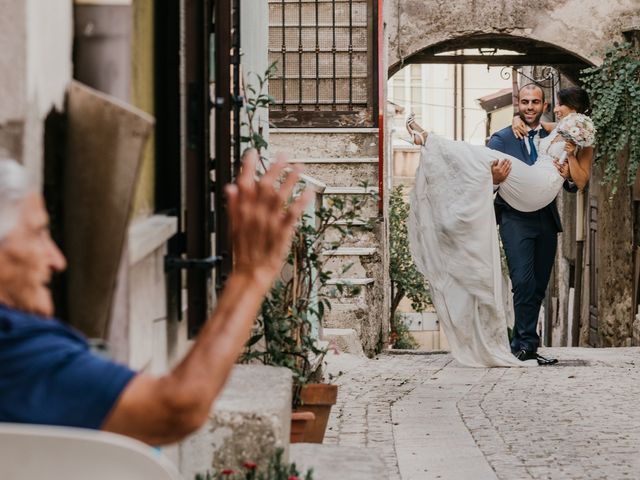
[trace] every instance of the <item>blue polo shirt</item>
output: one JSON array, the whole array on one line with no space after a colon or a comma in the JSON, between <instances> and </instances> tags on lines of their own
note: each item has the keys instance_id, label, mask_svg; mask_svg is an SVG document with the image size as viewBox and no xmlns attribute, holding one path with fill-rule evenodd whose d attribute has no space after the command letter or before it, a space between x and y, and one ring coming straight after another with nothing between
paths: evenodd
<instances>
[{"instance_id":1,"label":"blue polo shirt","mask_svg":"<svg viewBox=\"0 0 640 480\"><path fill-rule=\"evenodd\" d=\"M80 334L58 320L29 314L0 305L0 422L29 423L99 429L122 392L135 373L128 368L92 353L85 338Z\"/></svg>"}]
</instances>

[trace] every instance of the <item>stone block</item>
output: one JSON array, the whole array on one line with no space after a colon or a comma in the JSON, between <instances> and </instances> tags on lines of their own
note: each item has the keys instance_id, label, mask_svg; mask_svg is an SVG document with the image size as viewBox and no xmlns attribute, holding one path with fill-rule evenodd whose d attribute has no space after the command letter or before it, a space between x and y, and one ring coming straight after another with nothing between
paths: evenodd
<instances>
[{"instance_id":1,"label":"stone block","mask_svg":"<svg viewBox=\"0 0 640 480\"><path fill-rule=\"evenodd\" d=\"M323 326L325 329L351 329L355 331L358 336L361 334L363 321L368 317L366 306L361 306L350 304L344 304L336 303L332 299L332 309L326 313L323 319Z\"/></svg>"},{"instance_id":2,"label":"stone block","mask_svg":"<svg viewBox=\"0 0 640 480\"><path fill-rule=\"evenodd\" d=\"M357 332L353 329L343 328L325 328L323 331L323 339L329 342L329 346L335 346L340 353L346 353L359 356L364 356L361 342Z\"/></svg>"},{"instance_id":3,"label":"stone block","mask_svg":"<svg viewBox=\"0 0 640 480\"><path fill-rule=\"evenodd\" d=\"M367 276L366 272L360 261L360 255L330 255L325 256L324 271L332 272L332 277L348 279L349 278L363 278Z\"/></svg>"},{"instance_id":4,"label":"stone block","mask_svg":"<svg viewBox=\"0 0 640 480\"><path fill-rule=\"evenodd\" d=\"M378 455L369 449L339 445L330 445L297 443L291 446L290 460L296 463L300 472L304 474L308 469L313 468L313 480L332 480L338 478L343 478L351 480L384 480L388 479L386 467Z\"/></svg>"},{"instance_id":5,"label":"stone block","mask_svg":"<svg viewBox=\"0 0 640 480\"><path fill-rule=\"evenodd\" d=\"M236 365L221 395L213 406L208 421L200 430L181 443L180 448L180 470L186 479L193 479L196 473L203 473L214 468L220 470L225 468L240 469L244 461L252 461L261 466L265 465L277 448L285 448L285 459L288 459L288 448L290 428L292 381L291 373L289 369L257 365Z\"/></svg>"},{"instance_id":6,"label":"stone block","mask_svg":"<svg viewBox=\"0 0 640 480\"><path fill-rule=\"evenodd\" d=\"M378 156L378 129L368 129L348 130L348 133L341 133L340 130L330 131L318 129L294 129L289 130L273 128L270 132L270 144L269 148L271 152L295 152L296 157L320 158L333 157L355 157Z\"/></svg>"}]
</instances>

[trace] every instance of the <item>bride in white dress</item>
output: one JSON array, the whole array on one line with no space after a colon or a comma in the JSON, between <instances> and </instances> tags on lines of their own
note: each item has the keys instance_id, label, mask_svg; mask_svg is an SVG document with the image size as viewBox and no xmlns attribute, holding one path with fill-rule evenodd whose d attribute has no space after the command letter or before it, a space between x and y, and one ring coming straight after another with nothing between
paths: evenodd
<instances>
[{"instance_id":1,"label":"bride in white dress","mask_svg":"<svg viewBox=\"0 0 640 480\"><path fill-rule=\"evenodd\" d=\"M493 202L493 187L491 167L495 160L511 159L511 171L500 187L500 196L514 208L524 212L539 210L554 201L565 180L556 165L563 152L569 152L568 166L578 187L583 188L588 180L593 151L590 147L576 151L574 143L564 141L553 124L546 126L552 132L539 143L537 162L530 166L513 157L488 148L450 140L425 132L415 122L407 124L416 144L423 145L414 189L411 194L411 207L408 226L411 249L417 267L429 282L434 305L455 359L462 364L475 367L528 366L538 365L535 360L523 362L515 358L510 350L506 326L513 323L508 276L502 272L498 237ZM564 107L565 116L577 110Z\"/></svg>"}]
</instances>

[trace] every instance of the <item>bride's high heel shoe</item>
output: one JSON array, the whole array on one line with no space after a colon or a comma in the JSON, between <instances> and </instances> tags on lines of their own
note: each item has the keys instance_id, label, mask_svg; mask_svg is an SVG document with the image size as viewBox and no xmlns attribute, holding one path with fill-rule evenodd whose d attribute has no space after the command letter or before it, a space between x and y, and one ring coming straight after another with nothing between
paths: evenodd
<instances>
[{"instance_id":1,"label":"bride's high heel shoe","mask_svg":"<svg viewBox=\"0 0 640 480\"><path fill-rule=\"evenodd\" d=\"M426 141L427 137L427 133L418 126L419 129L413 127L417 125L415 121L415 113L412 113L407 117L405 125L407 130L411 136L412 143L416 145L424 145Z\"/></svg>"}]
</instances>

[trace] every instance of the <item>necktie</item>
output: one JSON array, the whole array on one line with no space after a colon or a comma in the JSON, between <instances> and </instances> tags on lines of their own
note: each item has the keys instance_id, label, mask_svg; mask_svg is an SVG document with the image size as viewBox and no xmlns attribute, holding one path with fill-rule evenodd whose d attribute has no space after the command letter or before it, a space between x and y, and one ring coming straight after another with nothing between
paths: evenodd
<instances>
[{"instance_id":1,"label":"necktie","mask_svg":"<svg viewBox=\"0 0 640 480\"><path fill-rule=\"evenodd\" d=\"M530 148L530 159L532 164L536 162L538 155L535 145L534 140L534 138L538 132L537 130L530 130L528 133L528 140Z\"/></svg>"}]
</instances>

